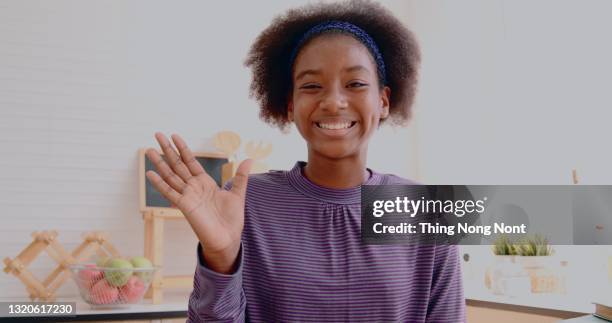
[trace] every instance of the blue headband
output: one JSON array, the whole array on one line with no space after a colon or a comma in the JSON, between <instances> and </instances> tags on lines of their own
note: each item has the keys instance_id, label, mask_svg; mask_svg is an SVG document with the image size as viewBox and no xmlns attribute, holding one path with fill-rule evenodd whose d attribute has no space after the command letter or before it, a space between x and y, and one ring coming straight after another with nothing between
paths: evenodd
<instances>
[{"instance_id":1,"label":"blue headband","mask_svg":"<svg viewBox=\"0 0 612 323\"><path fill-rule=\"evenodd\" d=\"M378 47L370 35L365 32L364 30L353 24L343 21L327 21L316 25L305 32L292 51L289 62L289 79L292 80L292 69L299 51L304 44L315 36L330 30L338 30L350 33L368 49L372 55L376 63L379 76L382 80L384 86L387 83L385 66L384 61Z\"/></svg>"}]
</instances>

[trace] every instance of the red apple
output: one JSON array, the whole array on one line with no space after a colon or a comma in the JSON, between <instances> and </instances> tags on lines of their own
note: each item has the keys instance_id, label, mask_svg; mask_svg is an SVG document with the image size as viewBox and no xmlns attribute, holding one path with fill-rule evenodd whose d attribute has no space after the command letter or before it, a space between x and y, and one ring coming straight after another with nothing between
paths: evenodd
<instances>
[{"instance_id":1,"label":"red apple","mask_svg":"<svg viewBox=\"0 0 612 323\"><path fill-rule=\"evenodd\" d=\"M79 270L78 275L82 287L90 289L101 279L103 278L103 272L92 268L96 268L96 264L86 264L85 267L93 269L83 269Z\"/></svg>"},{"instance_id":2,"label":"red apple","mask_svg":"<svg viewBox=\"0 0 612 323\"><path fill-rule=\"evenodd\" d=\"M118 299L118 295L119 293L118 289L110 284L106 280L102 279L97 282L91 289L90 294L90 301L95 304L110 304L114 302Z\"/></svg>"},{"instance_id":3,"label":"red apple","mask_svg":"<svg viewBox=\"0 0 612 323\"><path fill-rule=\"evenodd\" d=\"M143 282L139 277L135 276L131 276L126 284L119 289L119 298L129 303L135 303L139 301L143 295L145 291L145 286Z\"/></svg>"}]
</instances>

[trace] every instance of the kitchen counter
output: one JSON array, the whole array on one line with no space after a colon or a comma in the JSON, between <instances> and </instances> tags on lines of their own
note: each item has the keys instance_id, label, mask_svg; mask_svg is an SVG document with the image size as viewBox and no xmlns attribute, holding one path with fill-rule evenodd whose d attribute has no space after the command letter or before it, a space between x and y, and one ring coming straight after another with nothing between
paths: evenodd
<instances>
[{"instance_id":1,"label":"kitchen counter","mask_svg":"<svg viewBox=\"0 0 612 323\"><path fill-rule=\"evenodd\" d=\"M65 316L37 317L35 321L60 322L83 321L150 320L156 320L168 318L186 318L189 293L184 291L180 293L176 292L168 292L164 294L164 302L160 304L152 304L150 299L146 299L140 304L132 304L126 307L110 308L93 308L79 298L60 298L56 301L67 302L76 302L76 316ZM5 317L0 317L0 321L5 322L32 322L32 317ZM30 301L26 298L22 299L9 299L0 298L0 302L11 302Z\"/></svg>"},{"instance_id":2,"label":"kitchen counter","mask_svg":"<svg viewBox=\"0 0 612 323\"><path fill-rule=\"evenodd\" d=\"M529 293L525 295L515 297L503 295L496 295L485 288L477 288L468 286L464 286L464 295L467 300L482 301L492 303L530 307L551 310L566 311L582 313L592 313L594 310L594 306L592 303L595 299L590 299L587 295L571 294L552 294L548 293L536 294Z\"/></svg>"}]
</instances>

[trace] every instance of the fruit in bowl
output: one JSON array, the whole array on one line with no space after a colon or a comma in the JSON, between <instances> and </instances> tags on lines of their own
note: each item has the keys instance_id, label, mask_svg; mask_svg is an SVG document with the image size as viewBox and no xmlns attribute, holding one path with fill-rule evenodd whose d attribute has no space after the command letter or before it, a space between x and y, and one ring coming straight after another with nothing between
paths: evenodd
<instances>
[{"instance_id":1,"label":"fruit in bowl","mask_svg":"<svg viewBox=\"0 0 612 323\"><path fill-rule=\"evenodd\" d=\"M97 267L105 267L105 263L111 258L106 257L103 257L99 258L96 262Z\"/></svg>"},{"instance_id":2,"label":"fruit in bowl","mask_svg":"<svg viewBox=\"0 0 612 323\"><path fill-rule=\"evenodd\" d=\"M153 268L153 265L150 260L145 257L139 256L137 257L132 257L130 261L134 268ZM150 278L151 273L144 271L137 271L136 270L135 275L145 280L149 280Z\"/></svg>"},{"instance_id":3,"label":"fruit in bowl","mask_svg":"<svg viewBox=\"0 0 612 323\"><path fill-rule=\"evenodd\" d=\"M99 305L107 304L111 304L115 302L118 298L119 292L117 288L111 285L108 281L104 280L100 280L91 288L89 296L89 300L93 303Z\"/></svg>"},{"instance_id":4,"label":"fruit in bowl","mask_svg":"<svg viewBox=\"0 0 612 323\"><path fill-rule=\"evenodd\" d=\"M135 303L139 301L144 295L146 288L143 281L140 277L134 275L130 277L127 283L119 289L119 297L123 299L126 303Z\"/></svg>"},{"instance_id":5,"label":"fruit in bowl","mask_svg":"<svg viewBox=\"0 0 612 323\"><path fill-rule=\"evenodd\" d=\"M100 280L104 277L104 273L102 271L98 270L96 265L92 264L86 264L84 269L83 269L78 272L79 279L89 290Z\"/></svg>"},{"instance_id":6,"label":"fruit in bowl","mask_svg":"<svg viewBox=\"0 0 612 323\"><path fill-rule=\"evenodd\" d=\"M154 273L157 269L146 257L134 257L129 260L117 257L101 260L94 264L80 264L71 266L73 277L76 282L82 297L85 301L93 306L112 306L126 304L133 304L141 301L151 282Z\"/></svg>"},{"instance_id":7,"label":"fruit in bowl","mask_svg":"<svg viewBox=\"0 0 612 323\"><path fill-rule=\"evenodd\" d=\"M113 258L105 262L105 266L104 275L107 281L112 285L118 287L125 285L133 273L133 265L127 260L120 258Z\"/></svg>"}]
</instances>

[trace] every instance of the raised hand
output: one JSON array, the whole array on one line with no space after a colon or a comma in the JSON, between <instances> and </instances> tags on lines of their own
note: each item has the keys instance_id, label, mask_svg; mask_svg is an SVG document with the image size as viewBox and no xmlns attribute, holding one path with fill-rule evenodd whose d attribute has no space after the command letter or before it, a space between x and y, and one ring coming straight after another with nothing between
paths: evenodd
<instances>
[{"instance_id":1,"label":"raised hand","mask_svg":"<svg viewBox=\"0 0 612 323\"><path fill-rule=\"evenodd\" d=\"M203 247L206 262L211 269L221 272L230 272L239 252L241 236L244 225L244 207L248 176L252 161L248 159L242 162L238 167L231 191L226 191L219 188L214 180L205 171L181 137L177 135L172 135L172 140L178 151L173 147L168 139L162 133L156 133L155 136L163 152L165 161L155 149L149 149L145 152L156 168L157 172L149 171L145 174L159 192L182 211Z\"/></svg>"}]
</instances>

